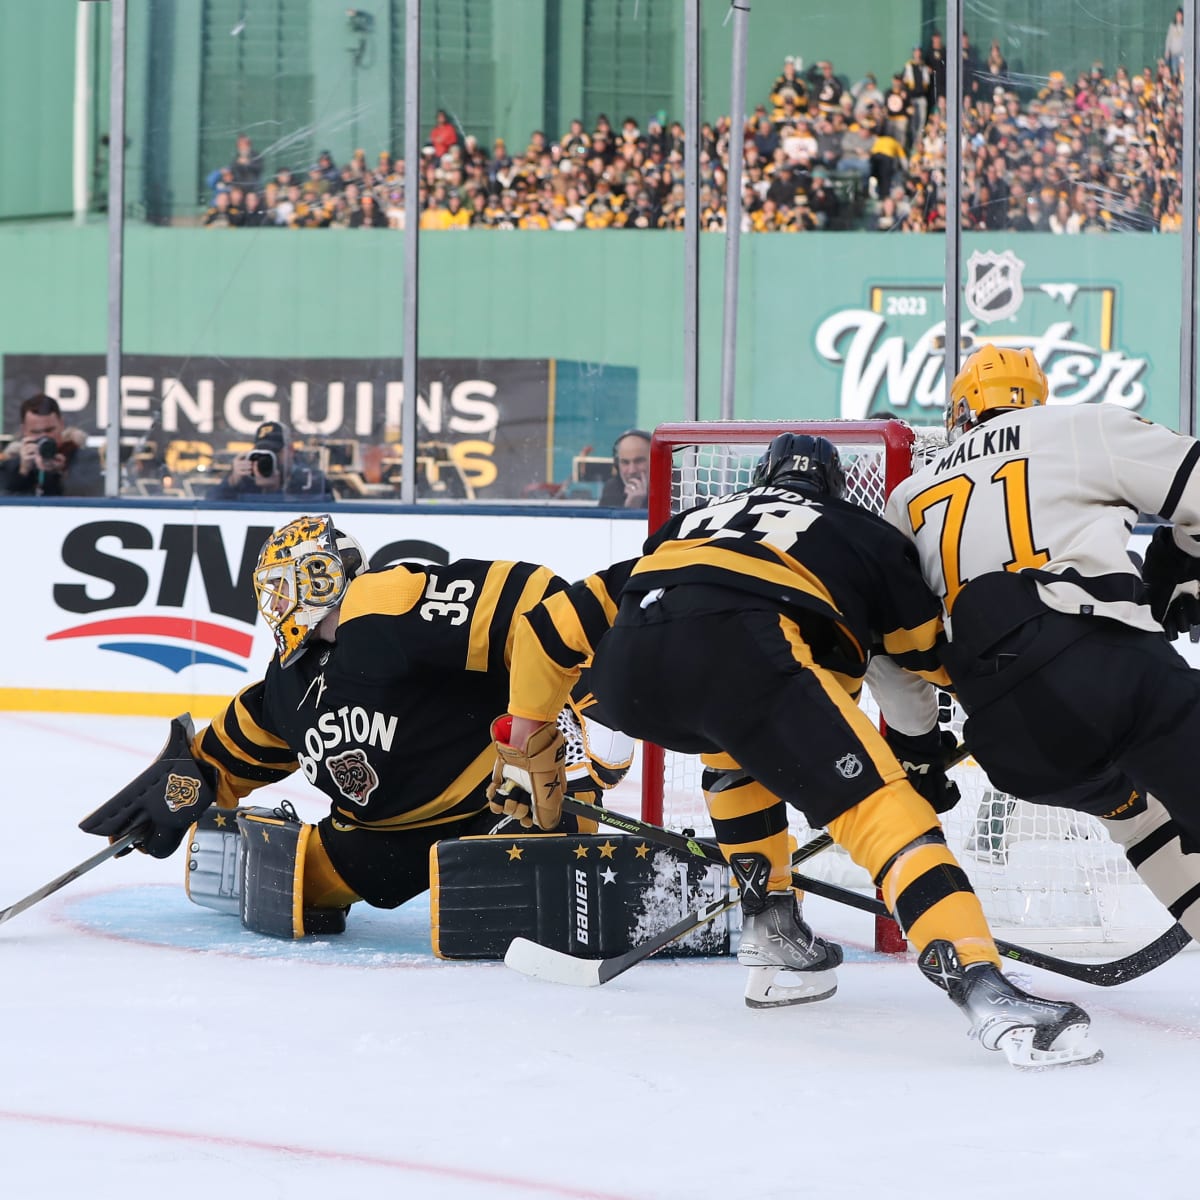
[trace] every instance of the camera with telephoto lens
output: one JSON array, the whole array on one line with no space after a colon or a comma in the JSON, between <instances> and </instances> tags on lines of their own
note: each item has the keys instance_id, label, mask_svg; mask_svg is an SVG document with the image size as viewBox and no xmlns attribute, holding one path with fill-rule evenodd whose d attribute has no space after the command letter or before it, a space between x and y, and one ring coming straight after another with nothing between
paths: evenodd
<instances>
[{"instance_id":1,"label":"camera with telephoto lens","mask_svg":"<svg viewBox=\"0 0 1200 1200\"><path fill-rule=\"evenodd\" d=\"M277 473L277 460L274 452L267 450L258 450L250 453L249 458L258 474L264 478L272 476Z\"/></svg>"},{"instance_id":2,"label":"camera with telephoto lens","mask_svg":"<svg viewBox=\"0 0 1200 1200\"><path fill-rule=\"evenodd\" d=\"M43 460L48 461L57 456L59 449L57 440L52 436L44 436L38 440L36 447L37 454Z\"/></svg>"}]
</instances>

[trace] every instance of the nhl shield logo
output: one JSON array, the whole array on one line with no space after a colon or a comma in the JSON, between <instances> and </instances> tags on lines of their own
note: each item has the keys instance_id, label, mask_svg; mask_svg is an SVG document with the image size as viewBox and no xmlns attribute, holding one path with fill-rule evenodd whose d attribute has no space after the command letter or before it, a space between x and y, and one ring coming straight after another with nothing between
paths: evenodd
<instances>
[{"instance_id":1,"label":"nhl shield logo","mask_svg":"<svg viewBox=\"0 0 1200 1200\"><path fill-rule=\"evenodd\" d=\"M967 280L965 290L966 305L973 316L988 325L1015 314L1021 306L1024 296L1021 278L1025 264L1010 251L1000 252L972 252L967 264Z\"/></svg>"},{"instance_id":2,"label":"nhl shield logo","mask_svg":"<svg viewBox=\"0 0 1200 1200\"><path fill-rule=\"evenodd\" d=\"M853 753L848 753L835 762L835 767L842 776L847 779L852 779L858 776L863 771L863 765L858 756Z\"/></svg>"}]
</instances>

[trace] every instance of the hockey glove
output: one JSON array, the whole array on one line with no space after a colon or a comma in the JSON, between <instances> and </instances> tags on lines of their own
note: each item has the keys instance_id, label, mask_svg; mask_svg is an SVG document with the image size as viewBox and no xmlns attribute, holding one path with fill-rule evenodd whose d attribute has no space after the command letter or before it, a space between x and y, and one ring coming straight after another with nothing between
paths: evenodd
<instances>
[{"instance_id":1,"label":"hockey glove","mask_svg":"<svg viewBox=\"0 0 1200 1200\"><path fill-rule=\"evenodd\" d=\"M497 759L487 794L491 811L515 817L526 829L536 823L542 830L551 830L559 825L562 813L562 803L566 785L565 766L566 751L564 738L554 723L548 723L535 730L521 747L510 745L512 717L505 715L493 722L491 729Z\"/></svg>"},{"instance_id":2,"label":"hockey glove","mask_svg":"<svg viewBox=\"0 0 1200 1200\"><path fill-rule=\"evenodd\" d=\"M886 741L905 771L912 786L939 814L949 811L958 803L961 795L956 783L947 777L945 763L959 749L954 735L949 730L940 730L936 727L920 737L905 735L890 727L885 733Z\"/></svg>"},{"instance_id":3,"label":"hockey glove","mask_svg":"<svg viewBox=\"0 0 1200 1200\"><path fill-rule=\"evenodd\" d=\"M138 843L140 849L157 858L168 858L179 845L189 827L216 799L211 767L196 762L189 750L194 728L189 714L171 720L169 737L158 758L127 786L78 824L83 831L115 840L141 827L145 831Z\"/></svg>"},{"instance_id":4,"label":"hockey glove","mask_svg":"<svg viewBox=\"0 0 1200 1200\"><path fill-rule=\"evenodd\" d=\"M1142 572L1153 617L1162 624L1169 640L1175 640L1186 632L1193 643L1200 641L1200 559L1187 554L1176 544L1172 526L1162 526L1155 531L1147 548Z\"/></svg>"}]
</instances>

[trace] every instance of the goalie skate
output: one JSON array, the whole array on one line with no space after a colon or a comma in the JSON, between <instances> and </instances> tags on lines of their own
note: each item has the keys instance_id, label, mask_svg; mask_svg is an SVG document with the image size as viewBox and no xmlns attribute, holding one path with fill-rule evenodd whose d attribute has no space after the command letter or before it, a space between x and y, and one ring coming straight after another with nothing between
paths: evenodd
<instances>
[{"instance_id":1,"label":"goalie skate","mask_svg":"<svg viewBox=\"0 0 1200 1200\"><path fill-rule=\"evenodd\" d=\"M1043 1069L1057 1066L1088 1065L1102 1060L1103 1052L1090 1041L1090 1018L1082 1008L1071 1002L1049 1000L1028 994L1009 981L996 966L986 961L961 968L952 943L936 940L927 947L918 962L923 974L945 991L972 1023L968 1034L988 1050L1002 1050L1011 1064L1019 1069Z\"/></svg>"}]
</instances>

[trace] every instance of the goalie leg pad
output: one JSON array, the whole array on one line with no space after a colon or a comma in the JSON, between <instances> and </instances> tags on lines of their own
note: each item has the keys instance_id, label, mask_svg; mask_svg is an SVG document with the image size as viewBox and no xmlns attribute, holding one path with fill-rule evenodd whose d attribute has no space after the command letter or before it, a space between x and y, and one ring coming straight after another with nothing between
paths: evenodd
<instances>
[{"instance_id":1,"label":"goalie leg pad","mask_svg":"<svg viewBox=\"0 0 1200 1200\"><path fill-rule=\"evenodd\" d=\"M194 903L226 914L241 915L243 857L241 853L241 837L234 810L212 808L205 812L191 827L186 838L187 852L184 886L186 895Z\"/></svg>"},{"instance_id":2,"label":"goalie leg pad","mask_svg":"<svg viewBox=\"0 0 1200 1200\"><path fill-rule=\"evenodd\" d=\"M1114 841L1124 849L1127 858L1151 891L1195 941L1200 941L1200 854L1187 854L1182 851L1179 830L1162 804L1151 794L1135 793L1116 815L1101 818L1101 822Z\"/></svg>"},{"instance_id":3,"label":"goalie leg pad","mask_svg":"<svg viewBox=\"0 0 1200 1200\"><path fill-rule=\"evenodd\" d=\"M282 810L240 809L237 819L242 841L243 877L241 913L243 927L252 931L292 940L307 935L340 933L345 931L345 909L306 909L303 904L304 865L310 838L314 836L316 827L296 820Z\"/></svg>"},{"instance_id":4,"label":"goalie leg pad","mask_svg":"<svg viewBox=\"0 0 1200 1200\"><path fill-rule=\"evenodd\" d=\"M580 958L602 958L627 952L680 919L691 909L720 897L728 890L728 868L683 858L628 835L530 835L447 838L433 845L429 857L432 943L435 956L448 959L501 959L516 936ZM730 948L730 916L738 913L736 907L667 947L662 953L686 956L729 954Z\"/></svg>"}]
</instances>

